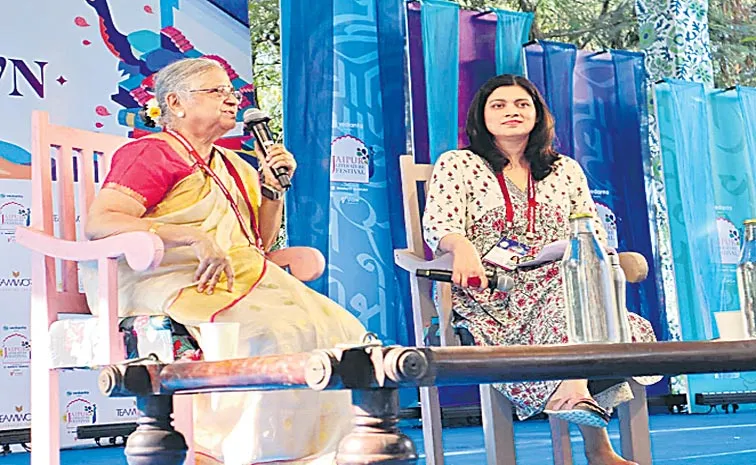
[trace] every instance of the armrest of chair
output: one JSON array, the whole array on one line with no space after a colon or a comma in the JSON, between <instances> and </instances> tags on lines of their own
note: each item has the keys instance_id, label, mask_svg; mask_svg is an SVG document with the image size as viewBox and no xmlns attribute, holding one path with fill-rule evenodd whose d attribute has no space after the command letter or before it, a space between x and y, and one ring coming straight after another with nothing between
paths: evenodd
<instances>
[{"instance_id":1,"label":"armrest of chair","mask_svg":"<svg viewBox=\"0 0 756 465\"><path fill-rule=\"evenodd\" d=\"M394 251L395 264L401 268L413 274L419 269L430 269L451 270L453 258L451 254L445 254L440 257L433 260L427 260L416 255L408 249L399 249Z\"/></svg>"},{"instance_id":2,"label":"armrest of chair","mask_svg":"<svg viewBox=\"0 0 756 465\"><path fill-rule=\"evenodd\" d=\"M638 283L646 279L649 270L647 261L644 256L636 252L621 252L619 256L620 265L626 276L627 283Z\"/></svg>"},{"instance_id":3,"label":"armrest of chair","mask_svg":"<svg viewBox=\"0 0 756 465\"><path fill-rule=\"evenodd\" d=\"M19 226L16 231L16 241L23 246L35 252L54 258L76 262L96 260L124 256L129 266L136 271L144 271L158 266L164 256L164 245L161 239L155 234L146 231L124 233L101 239L88 241L68 241L57 238L38 230Z\"/></svg>"},{"instance_id":4,"label":"armrest of chair","mask_svg":"<svg viewBox=\"0 0 756 465\"><path fill-rule=\"evenodd\" d=\"M289 247L267 253L267 258L281 268L288 268L290 273L299 280L305 282L312 281L320 277L323 273L325 269L325 259L323 255L319 250L309 247Z\"/></svg>"}]
</instances>

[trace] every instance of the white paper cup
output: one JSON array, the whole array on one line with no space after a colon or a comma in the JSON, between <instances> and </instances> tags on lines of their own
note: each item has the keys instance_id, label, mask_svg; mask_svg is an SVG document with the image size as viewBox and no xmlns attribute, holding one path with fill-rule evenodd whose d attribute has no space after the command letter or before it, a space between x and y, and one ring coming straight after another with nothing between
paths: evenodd
<instances>
[{"instance_id":1,"label":"white paper cup","mask_svg":"<svg viewBox=\"0 0 756 465\"><path fill-rule=\"evenodd\" d=\"M237 354L239 338L240 324L236 322L213 322L200 324L200 344L205 361L219 361L237 358ZM215 411L219 411L222 393L210 393L211 409Z\"/></svg>"},{"instance_id":2,"label":"white paper cup","mask_svg":"<svg viewBox=\"0 0 756 465\"><path fill-rule=\"evenodd\" d=\"M739 311L726 311L714 312L715 319L721 340L725 341L732 340L742 340L747 339L742 313Z\"/></svg>"},{"instance_id":3,"label":"white paper cup","mask_svg":"<svg viewBox=\"0 0 756 465\"><path fill-rule=\"evenodd\" d=\"M200 342L205 361L217 361L237 358L240 326L239 322L214 322L200 324Z\"/></svg>"}]
</instances>

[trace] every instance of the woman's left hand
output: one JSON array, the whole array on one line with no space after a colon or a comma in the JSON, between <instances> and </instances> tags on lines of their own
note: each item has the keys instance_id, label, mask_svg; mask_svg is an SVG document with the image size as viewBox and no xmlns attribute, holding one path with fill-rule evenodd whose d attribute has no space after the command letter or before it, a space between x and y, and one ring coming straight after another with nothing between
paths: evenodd
<instances>
[{"instance_id":1,"label":"woman's left hand","mask_svg":"<svg viewBox=\"0 0 756 465\"><path fill-rule=\"evenodd\" d=\"M293 178L294 173L296 170L297 164L292 154L281 144L273 144L268 147L268 158L264 157L264 153L257 142L256 144L256 150L258 154L258 158L260 165L263 169L264 182L273 188L283 192L284 190L274 174L275 171L281 168L285 168L288 172L289 178Z\"/></svg>"}]
</instances>

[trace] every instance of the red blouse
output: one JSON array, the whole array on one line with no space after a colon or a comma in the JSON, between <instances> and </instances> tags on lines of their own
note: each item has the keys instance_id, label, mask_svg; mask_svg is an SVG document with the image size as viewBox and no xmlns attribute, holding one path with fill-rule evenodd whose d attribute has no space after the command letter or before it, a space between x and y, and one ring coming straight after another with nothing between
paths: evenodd
<instances>
[{"instance_id":1,"label":"red blouse","mask_svg":"<svg viewBox=\"0 0 756 465\"><path fill-rule=\"evenodd\" d=\"M115 189L126 194L140 202L148 210L158 204L177 183L192 173L193 169L166 141L152 138L144 138L126 144L120 148L113 154L110 170L104 182L103 187Z\"/></svg>"}]
</instances>

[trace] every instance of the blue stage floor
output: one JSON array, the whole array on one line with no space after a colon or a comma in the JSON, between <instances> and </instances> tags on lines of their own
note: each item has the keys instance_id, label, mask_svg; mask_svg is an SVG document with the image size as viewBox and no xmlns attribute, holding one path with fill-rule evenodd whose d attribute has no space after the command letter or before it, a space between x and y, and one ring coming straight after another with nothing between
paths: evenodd
<instances>
[{"instance_id":1,"label":"blue stage floor","mask_svg":"<svg viewBox=\"0 0 756 465\"><path fill-rule=\"evenodd\" d=\"M756 413L743 412L738 414L684 415L652 415L651 428L654 464L717 465L756 465ZM483 435L480 427L448 428L444 430L444 445L447 465L480 465L485 463ZM551 463L551 447L547 421L536 420L516 423L518 465L547 465ZM62 465L125 465L122 447L70 450L62 453ZM13 453L0 459L0 465L29 465L29 455L24 453ZM578 432L576 428L573 432L573 446L576 465L586 465ZM410 435L422 452L422 438L420 429L408 428L404 431ZM618 447L618 426L615 418L610 426L610 435Z\"/></svg>"}]
</instances>

